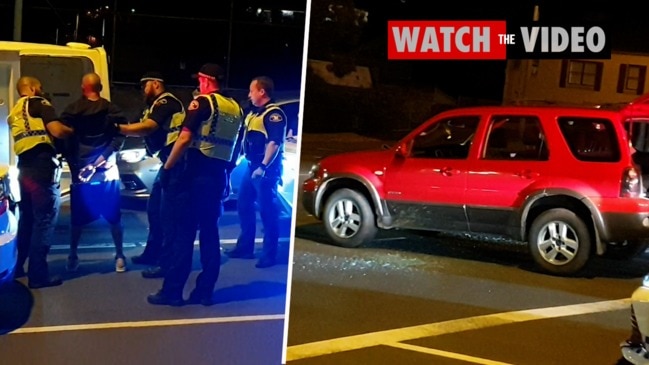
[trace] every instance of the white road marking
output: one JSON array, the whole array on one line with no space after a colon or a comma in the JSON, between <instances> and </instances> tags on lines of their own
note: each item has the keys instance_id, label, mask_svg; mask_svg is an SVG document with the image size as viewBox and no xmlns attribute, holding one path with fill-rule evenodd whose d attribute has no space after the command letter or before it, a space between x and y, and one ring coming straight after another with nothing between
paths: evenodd
<instances>
[{"instance_id":1,"label":"white road marking","mask_svg":"<svg viewBox=\"0 0 649 365\"><path fill-rule=\"evenodd\" d=\"M276 315L241 316L229 317L198 318L194 319L163 320L149 321L125 322L103 323L53 326L37 327L27 327L18 329L8 334L21 334L70 331L97 330L123 328L138 328L151 327L176 326L206 324L263 321L282 320L286 317L282 314Z\"/></svg>"},{"instance_id":2,"label":"white road marking","mask_svg":"<svg viewBox=\"0 0 649 365\"><path fill-rule=\"evenodd\" d=\"M401 343L389 343L385 345L406 350L419 352L442 357L450 358L473 363L477 364L490 365L512 365L510 364L496 361L455 353L419 346Z\"/></svg>"},{"instance_id":3,"label":"white road marking","mask_svg":"<svg viewBox=\"0 0 649 365\"><path fill-rule=\"evenodd\" d=\"M629 297L624 299L535 309L507 312L457 319L446 321L356 335L291 346L287 348L286 361L290 361L371 347L380 345L391 344L422 338L485 328L529 321L580 315L610 311L629 309L631 301Z\"/></svg>"}]
</instances>

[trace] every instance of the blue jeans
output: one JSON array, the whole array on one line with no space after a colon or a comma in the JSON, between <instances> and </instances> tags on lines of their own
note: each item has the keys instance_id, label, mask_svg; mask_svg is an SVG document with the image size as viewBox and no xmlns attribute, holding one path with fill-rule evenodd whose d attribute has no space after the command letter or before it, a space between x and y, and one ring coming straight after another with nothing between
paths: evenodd
<instances>
[{"instance_id":1,"label":"blue jeans","mask_svg":"<svg viewBox=\"0 0 649 365\"><path fill-rule=\"evenodd\" d=\"M239 189L237 201L238 213L240 222L241 232L238 238L236 247L239 251L251 254L254 250L256 231L256 214L255 203L257 203L264 230L263 245L263 256L272 259L276 259L279 235L279 219L278 190L279 177L265 177L251 178L252 170L249 165L243 175Z\"/></svg>"},{"instance_id":2,"label":"blue jeans","mask_svg":"<svg viewBox=\"0 0 649 365\"><path fill-rule=\"evenodd\" d=\"M45 180L42 169L21 167L18 179L21 191L21 200L19 204L20 214L17 239L18 251L18 258L17 267L23 267L26 260L29 256L28 278L30 282L46 282L49 278L49 270L47 260L47 256L50 250L51 243L60 208L60 184L52 182L51 177Z\"/></svg>"},{"instance_id":3,"label":"blue jeans","mask_svg":"<svg viewBox=\"0 0 649 365\"><path fill-rule=\"evenodd\" d=\"M165 244L170 244L171 251L170 264L165 276L162 289L163 294L171 298L181 298L187 280L191 271L194 246L194 242L199 229L200 258L202 269L197 278L194 293L200 297L211 296L219 276L221 259L220 254L220 239L218 227L218 223L222 210L222 199L226 181L226 171L224 166L222 169L200 169L196 173L184 171L175 171L170 180L169 186L163 189L163 211L171 214L164 234Z\"/></svg>"}]
</instances>

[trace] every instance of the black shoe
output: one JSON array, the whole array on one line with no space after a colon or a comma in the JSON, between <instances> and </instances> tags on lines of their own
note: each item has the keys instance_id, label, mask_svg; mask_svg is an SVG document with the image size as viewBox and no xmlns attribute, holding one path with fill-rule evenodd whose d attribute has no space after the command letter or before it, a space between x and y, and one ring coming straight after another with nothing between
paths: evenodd
<instances>
[{"instance_id":1,"label":"black shoe","mask_svg":"<svg viewBox=\"0 0 649 365\"><path fill-rule=\"evenodd\" d=\"M172 298L167 296L160 291L156 292L158 293L150 294L147 298L147 302L154 305L167 305L179 307L184 305L184 302L182 298Z\"/></svg>"},{"instance_id":2,"label":"black shoe","mask_svg":"<svg viewBox=\"0 0 649 365\"><path fill-rule=\"evenodd\" d=\"M166 273L161 267L157 266L153 267L152 267L145 269L147 270L143 270L141 274L143 278L164 278L164 277Z\"/></svg>"},{"instance_id":3,"label":"black shoe","mask_svg":"<svg viewBox=\"0 0 649 365\"><path fill-rule=\"evenodd\" d=\"M208 295L202 296L204 295L198 295L193 292L192 292L189 297L186 301L185 303L188 304L200 304L204 306L210 306L214 304L213 296L211 293Z\"/></svg>"},{"instance_id":4,"label":"black shoe","mask_svg":"<svg viewBox=\"0 0 649 365\"><path fill-rule=\"evenodd\" d=\"M140 254L142 255L135 256L131 258L131 260L134 264L145 265L157 265L158 260L150 255Z\"/></svg>"},{"instance_id":5,"label":"black shoe","mask_svg":"<svg viewBox=\"0 0 649 365\"><path fill-rule=\"evenodd\" d=\"M254 253L250 252L245 252L236 248L225 252L225 255L231 258L251 259L255 259Z\"/></svg>"},{"instance_id":6,"label":"black shoe","mask_svg":"<svg viewBox=\"0 0 649 365\"><path fill-rule=\"evenodd\" d=\"M263 256L258 261L255 266L257 268L265 268L273 266L276 264L275 259L269 257Z\"/></svg>"},{"instance_id":7,"label":"black shoe","mask_svg":"<svg viewBox=\"0 0 649 365\"><path fill-rule=\"evenodd\" d=\"M44 281L34 281L30 280L28 283L28 287L32 289L38 289L42 288L58 286L62 284L62 279L58 277L54 276L53 276Z\"/></svg>"}]
</instances>

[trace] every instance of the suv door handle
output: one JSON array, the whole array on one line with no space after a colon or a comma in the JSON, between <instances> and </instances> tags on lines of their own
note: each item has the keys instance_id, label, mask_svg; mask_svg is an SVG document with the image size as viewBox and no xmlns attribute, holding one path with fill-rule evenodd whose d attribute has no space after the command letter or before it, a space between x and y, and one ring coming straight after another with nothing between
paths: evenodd
<instances>
[{"instance_id":1,"label":"suv door handle","mask_svg":"<svg viewBox=\"0 0 649 365\"><path fill-rule=\"evenodd\" d=\"M516 175L522 178L527 179L531 179L536 178L540 176L540 173L536 172L531 171L533 170L527 169L525 169L520 171L515 174Z\"/></svg>"},{"instance_id":2,"label":"suv door handle","mask_svg":"<svg viewBox=\"0 0 649 365\"><path fill-rule=\"evenodd\" d=\"M454 169L450 167L442 167L444 168L440 168L439 172L443 175L445 176L449 176L456 175L460 174L460 170Z\"/></svg>"}]
</instances>

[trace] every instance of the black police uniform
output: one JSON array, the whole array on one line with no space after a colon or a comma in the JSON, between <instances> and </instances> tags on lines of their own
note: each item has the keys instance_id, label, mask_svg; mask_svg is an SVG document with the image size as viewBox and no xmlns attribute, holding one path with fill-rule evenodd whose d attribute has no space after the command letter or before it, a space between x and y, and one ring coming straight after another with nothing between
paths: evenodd
<instances>
[{"instance_id":1,"label":"black police uniform","mask_svg":"<svg viewBox=\"0 0 649 365\"><path fill-rule=\"evenodd\" d=\"M208 155L218 150L218 144L222 142L235 148L241 139L223 142L218 138L211 139L201 135L205 121L211 121L211 129L220 130L224 126L219 124L232 122L241 126L243 122L243 114L237 103L231 98L217 100L217 94L199 95L189 106L183 127L191 131L193 139L192 146L188 148L182 161L178 161L171 170L165 170L162 174L170 174L167 182L163 181L164 210L172 207L173 230L166 239L171 241L173 253L172 262L166 274L161 291L153 298L149 297L150 303L176 305L182 303L183 289L191 271L194 241L199 228L200 257L202 269L196 280L196 284L190 296L189 302L200 302L207 305L212 304L212 295L220 270L220 238L218 228L218 221L222 212L223 197L227 181L227 175L233 164L232 156L226 159ZM227 105L232 110L237 110L238 116L229 111L224 116L223 111Z\"/></svg>"},{"instance_id":2,"label":"black police uniform","mask_svg":"<svg viewBox=\"0 0 649 365\"><path fill-rule=\"evenodd\" d=\"M21 200L20 205L21 215L19 219L17 242L18 249L17 272L21 275L25 262L29 257L28 278L28 285L33 288L57 285L61 283L60 278L50 277L47 260L52 238L60 207L60 165L57 159L53 139L46 130L47 124L58 119L53 107L46 99L36 96L30 97L22 96L10 113L8 119L14 141L14 150L18 157L19 181L21 192Z\"/></svg>"},{"instance_id":3,"label":"black police uniform","mask_svg":"<svg viewBox=\"0 0 649 365\"><path fill-rule=\"evenodd\" d=\"M281 182L283 167L283 155L287 118L282 109L271 101L260 107L252 106L246 118L246 129L245 140L243 144L245 156L248 162L240 184L237 204L241 229L236 248L229 255L233 257L243 257L252 255L256 233L256 214L255 203L258 204L264 231L262 255L256 267L265 267L274 265L277 253L279 234L279 217L278 186ZM276 156L268 166L262 166L267 143L271 141L275 142L279 147ZM251 178L252 172L261 166L265 170L263 177Z\"/></svg>"},{"instance_id":4,"label":"black police uniform","mask_svg":"<svg viewBox=\"0 0 649 365\"><path fill-rule=\"evenodd\" d=\"M170 245L164 240L165 230L173 226L173 222L167 215L174 208L163 209L162 187L160 182L161 168L154 179L147 203L147 215L149 226L149 232L145 249L141 255L132 258L133 263L155 264L159 266L143 271L142 276L147 277L162 277L168 267L171 253ZM169 92L164 92L155 98L143 114L142 120L151 119L160 126L144 139L146 148L149 155L158 157L164 164L180 131L180 127L185 115L185 111L181 101Z\"/></svg>"}]
</instances>

